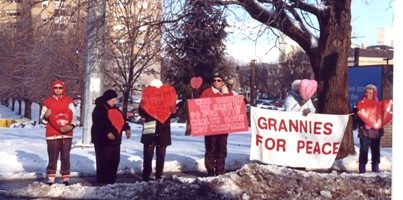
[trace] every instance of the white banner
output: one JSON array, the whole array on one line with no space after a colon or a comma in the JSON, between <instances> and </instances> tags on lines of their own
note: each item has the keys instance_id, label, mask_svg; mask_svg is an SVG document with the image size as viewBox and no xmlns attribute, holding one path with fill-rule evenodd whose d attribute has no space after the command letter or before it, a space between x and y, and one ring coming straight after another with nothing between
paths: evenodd
<instances>
[{"instance_id":1,"label":"white banner","mask_svg":"<svg viewBox=\"0 0 403 200\"><path fill-rule=\"evenodd\" d=\"M251 107L251 133L252 135L250 157L251 160L258 160L265 163L293 167L302 167L314 169L321 169L330 168L335 160L337 154L349 119L349 115L311 114L304 116L299 112L288 112L263 109L255 107Z\"/></svg>"}]
</instances>

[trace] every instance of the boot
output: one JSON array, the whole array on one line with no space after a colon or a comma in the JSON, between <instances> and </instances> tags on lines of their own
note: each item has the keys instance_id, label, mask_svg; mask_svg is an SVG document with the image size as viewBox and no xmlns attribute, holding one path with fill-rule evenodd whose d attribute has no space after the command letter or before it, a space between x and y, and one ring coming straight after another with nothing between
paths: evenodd
<instances>
[{"instance_id":1,"label":"boot","mask_svg":"<svg viewBox=\"0 0 403 200\"><path fill-rule=\"evenodd\" d=\"M375 173L379 172L379 164L372 164L372 172L377 172Z\"/></svg>"},{"instance_id":2,"label":"boot","mask_svg":"<svg viewBox=\"0 0 403 200\"><path fill-rule=\"evenodd\" d=\"M65 186L69 186L70 184L69 179L69 175L64 175L62 176L63 182L63 183Z\"/></svg>"},{"instance_id":3,"label":"boot","mask_svg":"<svg viewBox=\"0 0 403 200\"><path fill-rule=\"evenodd\" d=\"M365 173L366 171L366 164L364 164L360 163L359 166L359 173Z\"/></svg>"},{"instance_id":4,"label":"boot","mask_svg":"<svg viewBox=\"0 0 403 200\"><path fill-rule=\"evenodd\" d=\"M215 170L213 169L209 169L207 170L208 176L215 176Z\"/></svg>"},{"instance_id":5,"label":"boot","mask_svg":"<svg viewBox=\"0 0 403 200\"><path fill-rule=\"evenodd\" d=\"M51 186L52 185L54 184L55 180L55 174L48 174L48 180L47 185Z\"/></svg>"}]
</instances>

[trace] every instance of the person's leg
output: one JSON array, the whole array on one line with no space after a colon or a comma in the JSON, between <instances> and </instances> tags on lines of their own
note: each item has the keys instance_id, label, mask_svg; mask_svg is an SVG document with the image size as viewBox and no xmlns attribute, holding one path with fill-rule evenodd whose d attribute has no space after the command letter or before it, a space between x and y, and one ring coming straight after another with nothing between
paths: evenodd
<instances>
[{"instance_id":1,"label":"person's leg","mask_svg":"<svg viewBox=\"0 0 403 200\"><path fill-rule=\"evenodd\" d=\"M46 171L48 178L48 184L53 184L55 180L56 172L57 168L57 164L59 153L59 147L57 143L57 140L47 140L47 146L48 160L48 164L46 170Z\"/></svg>"},{"instance_id":2,"label":"person's leg","mask_svg":"<svg viewBox=\"0 0 403 200\"><path fill-rule=\"evenodd\" d=\"M215 155L216 149L216 136L205 136L205 159L204 163L207 170L208 176L214 176L215 174L215 164L216 160Z\"/></svg>"},{"instance_id":3,"label":"person's leg","mask_svg":"<svg viewBox=\"0 0 403 200\"><path fill-rule=\"evenodd\" d=\"M96 144L94 145L95 149L96 163L96 167L97 183L100 185L105 185L107 184L107 180L106 175L108 168L107 170L108 161L106 149L105 146L107 145L97 144Z\"/></svg>"},{"instance_id":4,"label":"person's leg","mask_svg":"<svg viewBox=\"0 0 403 200\"><path fill-rule=\"evenodd\" d=\"M143 166L142 177L144 181L149 181L150 176L152 171L152 162L154 151L154 147L155 149L154 143L150 145L144 145L143 150Z\"/></svg>"},{"instance_id":5,"label":"person's leg","mask_svg":"<svg viewBox=\"0 0 403 200\"><path fill-rule=\"evenodd\" d=\"M156 148L156 171L155 175L156 179L162 179L163 172L165 159L166 151L167 146L159 146L159 144Z\"/></svg>"},{"instance_id":6,"label":"person's leg","mask_svg":"<svg viewBox=\"0 0 403 200\"><path fill-rule=\"evenodd\" d=\"M109 146L108 148L110 152L110 162L107 175L107 183L110 184L114 184L116 181L117 172L120 160L120 145L115 145L113 146Z\"/></svg>"},{"instance_id":7,"label":"person's leg","mask_svg":"<svg viewBox=\"0 0 403 200\"><path fill-rule=\"evenodd\" d=\"M366 172L366 165L368 161L368 156L369 142L367 138L360 138L360 143L359 160L359 173L363 173Z\"/></svg>"},{"instance_id":8,"label":"person's leg","mask_svg":"<svg viewBox=\"0 0 403 200\"><path fill-rule=\"evenodd\" d=\"M116 146L110 145L104 145L103 148L104 148L103 152L104 160L105 163L102 164L105 171L102 173L104 173L103 177L105 178L105 183L109 184L113 184L115 180L116 176L115 165L115 156L116 156L115 152Z\"/></svg>"},{"instance_id":9,"label":"person's leg","mask_svg":"<svg viewBox=\"0 0 403 200\"><path fill-rule=\"evenodd\" d=\"M69 185L70 166L70 154L72 142L72 138L67 138L69 139L64 139L60 141L59 142L61 146L61 167L60 172L62 176L63 180L63 182L65 185Z\"/></svg>"},{"instance_id":10,"label":"person's leg","mask_svg":"<svg viewBox=\"0 0 403 200\"><path fill-rule=\"evenodd\" d=\"M96 144L94 144L95 155L96 169L96 173L97 183L101 183L100 182L102 179L100 171L101 169L101 164L100 160L101 158L100 153L101 155L101 150L100 145Z\"/></svg>"},{"instance_id":11,"label":"person's leg","mask_svg":"<svg viewBox=\"0 0 403 200\"><path fill-rule=\"evenodd\" d=\"M227 154L227 144L228 134L222 134L224 135L219 135L217 136L216 157L216 170L215 175L221 175L225 173L225 161Z\"/></svg>"},{"instance_id":12,"label":"person's leg","mask_svg":"<svg viewBox=\"0 0 403 200\"><path fill-rule=\"evenodd\" d=\"M370 143L371 152L372 156L371 157L372 171L375 172L379 172L380 154L380 138L373 138L375 139L371 139L371 145Z\"/></svg>"}]
</instances>

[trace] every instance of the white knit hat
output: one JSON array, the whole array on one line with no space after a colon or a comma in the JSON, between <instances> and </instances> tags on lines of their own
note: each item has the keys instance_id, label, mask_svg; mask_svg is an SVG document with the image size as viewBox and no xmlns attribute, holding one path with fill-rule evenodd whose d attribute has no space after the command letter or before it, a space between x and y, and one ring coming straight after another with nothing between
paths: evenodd
<instances>
[{"instance_id":1,"label":"white knit hat","mask_svg":"<svg viewBox=\"0 0 403 200\"><path fill-rule=\"evenodd\" d=\"M298 91L300 86L301 80L297 79L298 80L295 80L292 82L291 89L295 91Z\"/></svg>"},{"instance_id":2,"label":"white knit hat","mask_svg":"<svg viewBox=\"0 0 403 200\"><path fill-rule=\"evenodd\" d=\"M377 91L377 87L376 86L372 84L369 84L365 86L365 89L372 89L376 91Z\"/></svg>"},{"instance_id":3,"label":"white knit hat","mask_svg":"<svg viewBox=\"0 0 403 200\"><path fill-rule=\"evenodd\" d=\"M151 81L150 86L157 87L158 88L162 86L163 84L159 79L155 79Z\"/></svg>"}]
</instances>

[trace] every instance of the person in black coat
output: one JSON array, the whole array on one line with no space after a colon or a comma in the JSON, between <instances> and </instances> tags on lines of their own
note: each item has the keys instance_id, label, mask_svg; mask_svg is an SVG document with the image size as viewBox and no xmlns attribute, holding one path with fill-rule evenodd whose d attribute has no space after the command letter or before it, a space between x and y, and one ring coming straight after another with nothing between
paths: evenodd
<instances>
[{"instance_id":1,"label":"person in black coat","mask_svg":"<svg viewBox=\"0 0 403 200\"><path fill-rule=\"evenodd\" d=\"M142 180L148 182L152 171L152 163L154 152L154 148L156 152L156 164L155 179L162 179L164 165L166 152L166 148L171 145L171 135L170 118L176 117L176 106L171 106L170 109L171 113L170 117L163 124L157 120L144 110L145 101L141 99L140 105L138 111L140 116L145 117L144 126L151 122L155 122L155 129L150 133L145 133L144 130L141 139L141 143L143 143L143 163Z\"/></svg>"},{"instance_id":2,"label":"person in black coat","mask_svg":"<svg viewBox=\"0 0 403 200\"><path fill-rule=\"evenodd\" d=\"M92 113L91 141L94 145L95 149L96 163L96 169L97 181L99 185L115 184L117 171L120 160L120 148L123 130L125 133L128 140L131 136L130 127L123 116L122 112L116 107L117 93L112 90L106 90L102 96L97 98L95 102L96 105Z\"/></svg>"}]
</instances>

